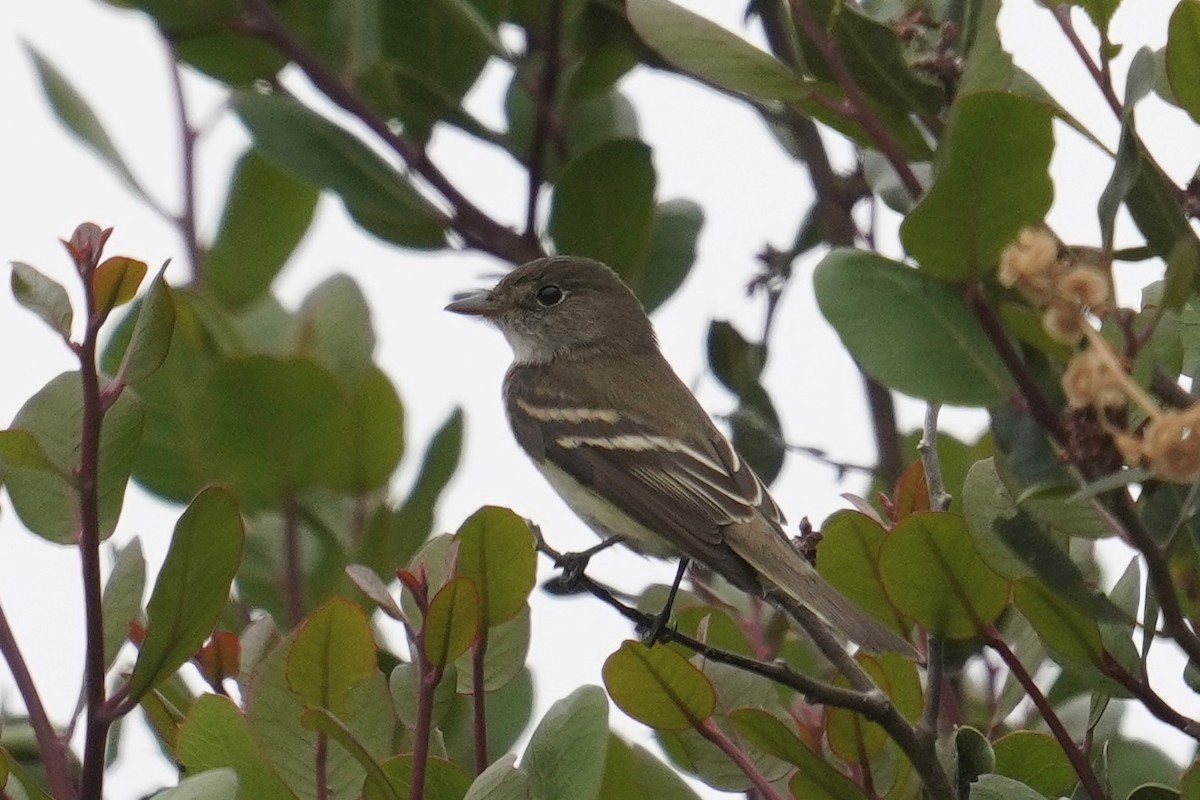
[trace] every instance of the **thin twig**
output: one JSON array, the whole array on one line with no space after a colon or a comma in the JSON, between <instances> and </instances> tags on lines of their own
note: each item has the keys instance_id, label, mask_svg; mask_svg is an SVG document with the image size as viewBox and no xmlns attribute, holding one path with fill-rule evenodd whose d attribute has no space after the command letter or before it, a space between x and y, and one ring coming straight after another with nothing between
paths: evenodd
<instances>
[{"instance_id":1,"label":"thin twig","mask_svg":"<svg viewBox=\"0 0 1200 800\"><path fill-rule=\"evenodd\" d=\"M892 167L909 195L915 200L921 196L923 187L908 163L898 142L873 110L849 69L838 42L817 20L810 11L805 0L790 0L795 20L824 57L838 84L846 96L845 110L847 115L863 128Z\"/></svg>"},{"instance_id":2,"label":"thin twig","mask_svg":"<svg viewBox=\"0 0 1200 800\"><path fill-rule=\"evenodd\" d=\"M712 719L708 718L694 723L695 730L704 738L724 752L751 782L764 800L783 800L770 783L745 752L734 743L717 725Z\"/></svg>"},{"instance_id":3,"label":"thin twig","mask_svg":"<svg viewBox=\"0 0 1200 800\"><path fill-rule=\"evenodd\" d=\"M1077 774L1084 789L1092 800L1107 800L1107 796L1095 772L1082 751L1075 743L1051 705L1016 654L1010 649L996 630L992 627L984 633L985 643L999 655L1035 705Z\"/></svg>"},{"instance_id":4,"label":"thin twig","mask_svg":"<svg viewBox=\"0 0 1200 800\"><path fill-rule=\"evenodd\" d=\"M240 24L240 29L271 44L298 66L312 84L343 110L360 120L384 143L404 161L408 168L420 176L442 197L453 211L447 222L462 238L466 244L512 263L520 263L545 255L539 243L529 241L515 231L494 220L467 199L432 162L423 148L392 129L388 122L376 114L365 101L353 92L310 51L286 26L269 0L243 0L247 14Z\"/></svg>"},{"instance_id":5,"label":"thin twig","mask_svg":"<svg viewBox=\"0 0 1200 800\"><path fill-rule=\"evenodd\" d=\"M304 617L302 555L298 504L295 498L289 495L282 500L282 523L283 571L280 577L280 582L290 625L295 626L300 624Z\"/></svg>"},{"instance_id":6,"label":"thin twig","mask_svg":"<svg viewBox=\"0 0 1200 800\"><path fill-rule=\"evenodd\" d=\"M531 142L528 166L528 189L524 238L534 243L538 243L537 220L538 202L545 173L548 143L557 126L556 119L558 82L561 67L562 3L552 1L548 6L544 40L541 44L543 62L537 91L533 94L536 116Z\"/></svg>"},{"instance_id":7,"label":"thin twig","mask_svg":"<svg viewBox=\"0 0 1200 800\"><path fill-rule=\"evenodd\" d=\"M172 86L178 122L181 148L181 208L175 221L184 242L193 280L202 280L203 266L197 236L196 205L196 172L195 157L198 132L191 124L188 115L182 75L183 69L177 52L172 42L163 35L170 55Z\"/></svg>"},{"instance_id":8,"label":"thin twig","mask_svg":"<svg viewBox=\"0 0 1200 800\"><path fill-rule=\"evenodd\" d=\"M488 641L488 629L486 625L481 625L477 639L472 648L472 689L474 752L476 775L482 773L490 763L488 752L486 715L486 696L484 676L485 668L485 659Z\"/></svg>"},{"instance_id":9,"label":"thin twig","mask_svg":"<svg viewBox=\"0 0 1200 800\"><path fill-rule=\"evenodd\" d=\"M957 800L945 772L935 758L930 758L911 725L895 708L888 697L879 690L822 621L806 609L800 608L793 616L832 665L847 678L852 688L848 689L817 680L791 669L784 663L767 663L716 648L672 629L663 630L662 643L676 642L712 661L723 663L766 678L796 691L812 703L849 709L880 725L907 756L925 784L930 797L936 800ZM650 626L655 618L618 600L607 587L580 572L577 584L639 626ZM572 561L550 547L535 528L538 551L548 556L559 567L570 565Z\"/></svg>"},{"instance_id":10,"label":"thin twig","mask_svg":"<svg viewBox=\"0 0 1200 800\"><path fill-rule=\"evenodd\" d=\"M83 285L85 306L88 310L88 319L78 353L81 374L82 414L80 437L80 461L76 478L80 528L78 536L84 597L86 641L84 678L87 713L80 796L84 800L98 800L102 797L107 737L110 723L101 712L105 705L104 629L102 611L102 582L100 560L100 517L98 491L101 430L103 421L102 402L96 356L99 332L104 321L103 314L97 312L92 278L100 257L98 250L84 263L77 264Z\"/></svg>"},{"instance_id":11,"label":"thin twig","mask_svg":"<svg viewBox=\"0 0 1200 800\"><path fill-rule=\"evenodd\" d=\"M1132 693L1150 713L1160 720L1194 739L1200 740L1200 721L1187 717L1169 705L1153 689L1147 681L1139 679L1132 675L1105 650L1102 665L1104 673L1118 682Z\"/></svg>"},{"instance_id":12,"label":"thin twig","mask_svg":"<svg viewBox=\"0 0 1200 800\"><path fill-rule=\"evenodd\" d=\"M1059 4L1048 6L1048 7L1071 45L1100 90L1113 113L1120 119L1123 115L1124 111L1122 103L1116 94L1110 80L1106 78L1103 71L1092 58L1079 36L1071 19L1072 6Z\"/></svg>"},{"instance_id":13,"label":"thin twig","mask_svg":"<svg viewBox=\"0 0 1200 800\"><path fill-rule=\"evenodd\" d=\"M69 764L67 747L58 737L42 703L32 676L20 650L4 612L0 608L0 654L8 665L27 712L30 724L38 744L39 756L44 768L51 793L57 798L67 800L77 795Z\"/></svg>"},{"instance_id":14,"label":"thin twig","mask_svg":"<svg viewBox=\"0 0 1200 800\"><path fill-rule=\"evenodd\" d=\"M953 498L945 489L937 447L938 427L938 419L941 403L928 403L926 411L922 437L917 446L925 475L930 508L935 511L948 511Z\"/></svg>"}]
</instances>

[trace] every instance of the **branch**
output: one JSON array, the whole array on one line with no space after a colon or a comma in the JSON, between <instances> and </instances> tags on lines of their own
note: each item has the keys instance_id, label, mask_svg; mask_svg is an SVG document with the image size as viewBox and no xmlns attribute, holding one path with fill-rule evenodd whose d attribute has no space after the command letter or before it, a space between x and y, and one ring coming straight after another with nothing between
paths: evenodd
<instances>
[{"instance_id":1,"label":"branch","mask_svg":"<svg viewBox=\"0 0 1200 800\"><path fill-rule=\"evenodd\" d=\"M4 612L0 608L0 652L8 666L26 709L38 745L39 757L44 767L49 788L54 796L63 800L76 797L76 788L74 784L65 744L58 737L42 703L31 674L19 648Z\"/></svg>"},{"instance_id":2,"label":"branch","mask_svg":"<svg viewBox=\"0 0 1200 800\"><path fill-rule=\"evenodd\" d=\"M562 2L551 2L547 9L546 40L543 44L543 62L539 84L533 96L536 112L536 119L532 136L528 167L529 180L524 238L537 245L537 215L538 201L544 176L547 145L556 124L555 118L557 93L561 56Z\"/></svg>"},{"instance_id":3,"label":"branch","mask_svg":"<svg viewBox=\"0 0 1200 800\"><path fill-rule=\"evenodd\" d=\"M181 172L182 196L180 212L174 219L182 237L189 261L193 280L201 281L203 268L197 236L196 209L195 197L196 189L195 151L199 133L189 122L182 79L182 67L177 51L165 32L160 29L166 43L171 59L171 77L181 143Z\"/></svg>"},{"instance_id":4,"label":"branch","mask_svg":"<svg viewBox=\"0 0 1200 800\"><path fill-rule=\"evenodd\" d=\"M930 796L936 800L956 800L956 795L944 771L935 758L930 758L918 739L913 728L894 707L888 697L880 691L857 663L846 653L841 644L822 621L802 606L793 616L825 656L849 681L853 688L848 689L818 680L793 670L783 662L767 663L716 648L672 629L663 630L659 641L663 643L676 642L709 660L730 665L797 691L811 703L844 708L858 713L883 728L910 760L923 781ZM580 572L577 578L577 585L613 608L636 625L647 627L653 624L655 617L622 602L606 587ZM559 567L571 566L574 562L548 545L537 529L533 526L538 551L546 555Z\"/></svg>"},{"instance_id":5,"label":"branch","mask_svg":"<svg viewBox=\"0 0 1200 800\"><path fill-rule=\"evenodd\" d=\"M1117 681L1141 701L1144 707L1158 719L1194 739L1200 740L1200 721L1188 717L1175 710L1156 693L1146 680L1141 680L1131 674L1106 651L1103 654L1102 668L1105 674Z\"/></svg>"},{"instance_id":6,"label":"branch","mask_svg":"<svg viewBox=\"0 0 1200 800\"><path fill-rule=\"evenodd\" d=\"M1093 800L1107 800L1108 795L1104 790L1096 774L1084 754L1072 739L1054 710L1018 657L1003 640L994 627L989 626L984 635L985 642L1000 656L1034 703L1077 774L1084 789Z\"/></svg>"},{"instance_id":7,"label":"branch","mask_svg":"<svg viewBox=\"0 0 1200 800\"><path fill-rule=\"evenodd\" d=\"M283 571L280 577L282 592L291 626L299 625L304 617L302 561L298 504L295 498L289 494L283 501L282 518Z\"/></svg>"},{"instance_id":8,"label":"branch","mask_svg":"<svg viewBox=\"0 0 1200 800\"><path fill-rule=\"evenodd\" d=\"M246 15L239 25L241 32L248 33L274 46L300 69L312 84L343 110L361 121L411 169L439 193L452 210L449 224L468 245L515 264L533 259L545 254L538 242L530 242L518 233L494 220L469 201L429 159L423 148L403 135L394 131L388 121L378 116L365 101L347 87L286 27L269 0L243 0Z\"/></svg>"},{"instance_id":9,"label":"branch","mask_svg":"<svg viewBox=\"0 0 1200 800\"><path fill-rule=\"evenodd\" d=\"M80 796L85 800L100 800L102 795L107 738L110 722L102 712L105 704L104 628L102 614L102 585L99 548L101 536L98 491L101 430L103 419L103 407L96 361L98 334L105 318L96 310L93 276L100 257L100 247L75 260L84 288L84 301L88 314L84 337L78 349L81 376L82 408L80 438L80 459L76 479L80 530L78 535L84 596L86 641L84 678L87 713Z\"/></svg>"},{"instance_id":10,"label":"branch","mask_svg":"<svg viewBox=\"0 0 1200 800\"><path fill-rule=\"evenodd\" d=\"M1119 118L1123 117L1124 111L1121 101L1116 95L1111 82L1101 69L1091 57L1074 27L1071 17L1071 7L1067 5L1054 5L1049 8L1066 37L1100 90L1113 113Z\"/></svg>"},{"instance_id":11,"label":"branch","mask_svg":"<svg viewBox=\"0 0 1200 800\"><path fill-rule=\"evenodd\" d=\"M475 769L476 775L482 773L489 764L486 719L486 695L484 679L486 654L488 641L488 629L486 625L481 625L477 639L472 648L472 683L473 725Z\"/></svg>"},{"instance_id":12,"label":"branch","mask_svg":"<svg viewBox=\"0 0 1200 800\"><path fill-rule=\"evenodd\" d=\"M821 53L833 73L838 84L846 96L845 108L847 115L864 129L893 168L909 195L915 200L923 194L923 187L905 158L899 144L871 107L850 71L842 55L840 45L825 29L809 11L806 0L790 0L790 4L797 23Z\"/></svg>"}]
</instances>

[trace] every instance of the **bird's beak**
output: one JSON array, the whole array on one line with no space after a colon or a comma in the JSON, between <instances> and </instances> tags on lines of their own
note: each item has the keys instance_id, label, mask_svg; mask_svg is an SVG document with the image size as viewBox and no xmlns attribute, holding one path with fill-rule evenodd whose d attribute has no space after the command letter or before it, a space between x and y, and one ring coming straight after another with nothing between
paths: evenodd
<instances>
[{"instance_id":1,"label":"bird's beak","mask_svg":"<svg viewBox=\"0 0 1200 800\"><path fill-rule=\"evenodd\" d=\"M493 301L489 290L476 290L457 294L452 302L447 305L444 310L459 314L486 317L492 317L500 310Z\"/></svg>"}]
</instances>

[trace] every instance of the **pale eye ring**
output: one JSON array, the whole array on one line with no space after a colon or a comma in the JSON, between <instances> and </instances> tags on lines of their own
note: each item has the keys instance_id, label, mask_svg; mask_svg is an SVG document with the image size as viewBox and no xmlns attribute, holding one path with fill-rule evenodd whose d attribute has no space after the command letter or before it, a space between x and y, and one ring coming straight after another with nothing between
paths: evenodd
<instances>
[{"instance_id":1,"label":"pale eye ring","mask_svg":"<svg viewBox=\"0 0 1200 800\"><path fill-rule=\"evenodd\" d=\"M550 307L558 305L565 297L565 293L559 286L552 284L547 284L538 288L535 295L538 304L544 307Z\"/></svg>"}]
</instances>

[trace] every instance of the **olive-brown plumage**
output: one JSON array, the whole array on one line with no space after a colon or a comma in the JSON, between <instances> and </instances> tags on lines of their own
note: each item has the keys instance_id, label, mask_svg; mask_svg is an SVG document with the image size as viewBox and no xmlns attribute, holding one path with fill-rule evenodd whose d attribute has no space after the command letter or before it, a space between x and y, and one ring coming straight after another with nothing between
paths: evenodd
<instances>
[{"instance_id":1,"label":"olive-brown plumage","mask_svg":"<svg viewBox=\"0 0 1200 800\"><path fill-rule=\"evenodd\" d=\"M551 257L523 264L490 289L455 300L446 309L486 318L501 328L515 355L504 382L505 409L517 441L573 510L603 536L620 535L634 551L658 557L687 557L701 562L743 590L766 598L794 614L798 604L810 608L867 650L911 652L909 644L848 601L821 578L783 532L784 517L759 478L728 442L661 354L652 327L637 298L611 269L597 262L573 257Z\"/></svg>"}]
</instances>

